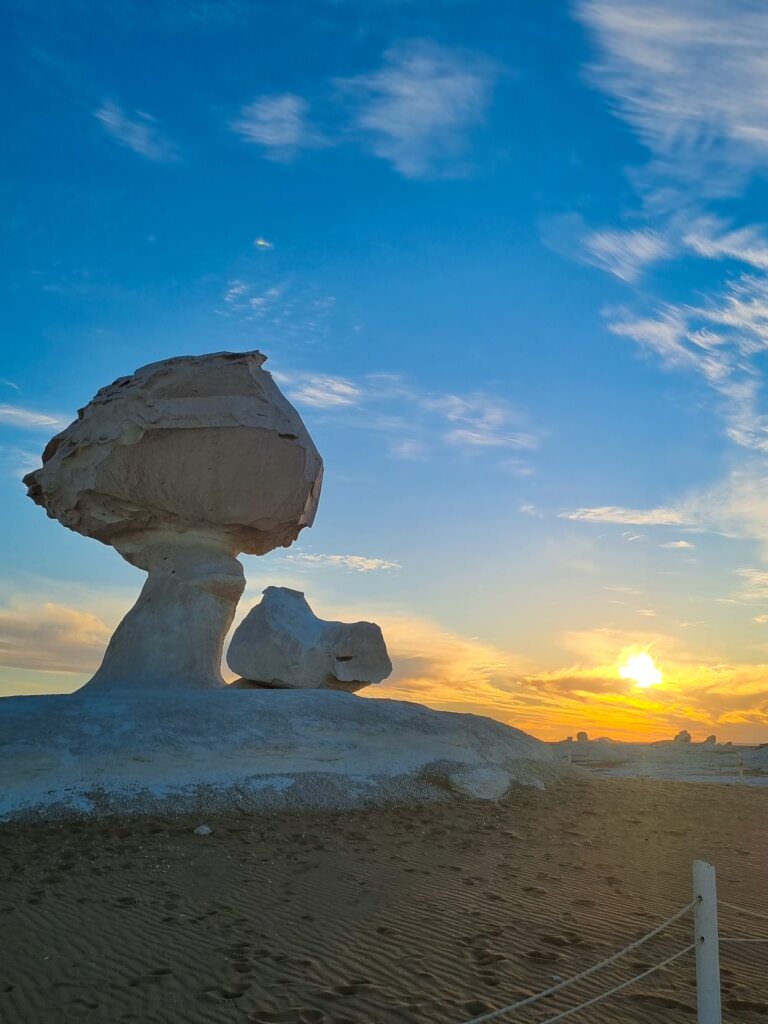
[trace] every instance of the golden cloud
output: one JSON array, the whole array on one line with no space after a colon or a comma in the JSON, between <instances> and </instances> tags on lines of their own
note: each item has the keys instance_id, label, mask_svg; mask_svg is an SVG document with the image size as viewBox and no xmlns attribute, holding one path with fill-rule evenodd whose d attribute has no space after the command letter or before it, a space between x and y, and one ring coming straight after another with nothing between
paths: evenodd
<instances>
[{"instance_id":1,"label":"golden cloud","mask_svg":"<svg viewBox=\"0 0 768 1024\"><path fill-rule=\"evenodd\" d=\"M362 691L363 697L411 700L441 710L487 715L551 741L583 728L594 735L647 740L668 737L683 727L697 733L717 731L722 738L755 742L764 738L768 719L768 664L722 664L709 654L686 651L678 639L659 632L628 632L605 628L566 633L557 640L573 657L570 665L544 669L523 656L487 642L444 629L440 623L388 608L370 612L383 629L394 664L394 673L385 683ZM60 673L88 675L98 666L120 609L106 600L87 600L94 607L104 606L110 622L87 609L50 602L18 602L0 609L0 666L41 673L41 685L52 692L72 688L62 685ZM664 674L663 684L642 690L617 671L628 651L649 649ZM360 610L333 604L320 610L323 616L358 619Z\"/></svg>"},{"instance_id":2,"label":"golden cloud","mask_svg":"<svg viewBox=\"0 0 768 1024\"><path fill-rule=\"evenodd\" d=\"M0 609L0 665L17 668L69 673L90 672L98 666L112 630L95 615L89 612L50 602L39 605L18 605Z\"/></svg>"}]
</instances>

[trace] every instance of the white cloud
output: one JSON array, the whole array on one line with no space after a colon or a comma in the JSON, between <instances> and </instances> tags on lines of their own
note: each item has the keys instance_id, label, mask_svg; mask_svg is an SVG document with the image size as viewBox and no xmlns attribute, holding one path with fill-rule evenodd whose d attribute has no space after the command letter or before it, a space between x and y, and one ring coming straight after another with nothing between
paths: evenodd
<instances>
[{"instance_id":1,"label":"white cloud","mask_svg":"<svg viewBox=\"0 0 768 1024\"><path fill-rule=\"evenodd\" d=\"M258 97L241 109L239 117L229 125L243 140L260 146L268 159L286 163L294 158L301 149L317 147L327 142L313 126L308 119L309 106L306 100L296 94L284 93Z\"/></svg>"},{"instance_id":2,"label":"white cloud","mask_svg":"<svg viewBox=\"0 0 768 1024\"><path fill-rule=\"evenodd\" d=\"M627 282L634 282L646 266L664 259L671 255L672 250L668 241L657 232L649 229L625 230L602 229L589 232L582 240L587 261L609 272Z\"/></svg>"},{"instance_id":3,"label":"white cloud","mask_svg":"<svg viewBox=\"0 0 768 1024\"><path fill-rule=\"evenodd\" d=\"M164 135L157 120L146 112L135 111L133 117L129 116L120 106L111 101L106 101L93 113L105 130L116 142L151 161L160 162L170 162L178 159L178 148Z\"/></svg>"},{"instance_id":4,"label":"white cloud","mask_svg":"<svg viewBox=\"0 0 768 1024\"><path fill-rule=\"evenodd\" d=\"M333 554L318 554L303 553L285 556L287 561L298 562L317 567L329 566L343 568L358 572L366 572L397 569L401 568L400 563L377 558L355 555Z\"/></svg>"},{"instance_id":5,"label":"white cloud","mask_svg":"<svg viewBox=\"0 0 768 1024\"><path fill-rule=\"evenodd\" d=\"M0 449L0 461L15 479L20 480L28 473L40 467L41 457L39 452L20 447L3 445Z\"/></svg>"},{"instance_id":6,"label":"white cloud","mask_svg":"<svg viewBox=\"0 0 768 1024\"><path fill-rule=\"evenodd\" d=\"M364 427L388 435L388 454L401 459L423 459L436 441L469 454L490 450L531 450L537 447L538 439L533 433L516 429L520 416L506 400L478 391L465 394L422 392L405 383L399 375L388 373L372 373L357 381L332 375L307 372L277 373L273 376L284 387L289 398L298 404L344 413L352 409L366 408ZM528 472L527 467L515 465L520 473Z\"/></svg>"},{"instance_id":7,"label":"white cloud","mask_svg":"<svg viewBox=\"0 0 768 1024\"><path fill-rule=\"evenodd\" d=\"M420 178L455 172L467 147L469 130L482 121L490 101L497 69L487 58L440 46L428 40L413 40L386 50L382 67L374 72L336 80L336 85L355 102L355 128L368 138L374 154L391 162L400 173L409 178Z\"/></svg>"},{"instance_id":8,"label":"white cloud","mask_svg":"<svg viewBox=\"0 0 768 1024\"><path fill-rule=\"evenodd\" d=\"M680 510L672 508L633 509L616 506L600 506L602 507L584 508L561 512L559 516L568 520L625 525L661 526L678 525L686 525L686 521L683 517Z\"/></svg>"},{"instance_id":9,"label":"white cloud","mask_svg":"<svg viewBox=\"0 0 768 1024\"><path fill-rule=\"evenodd\" d=\"M765 41L768 36L768 7L749 0L678 0L673 4L666 0L577 0L577 12L596 37L601 52L591 71L593 79L615 99L619 113L632 125L666 173L672 173L704 189L716 190L729 186L740 171L762 164L768 154L768 63L765 58Z\"/></svg>"},{"instance_id":10,"label":"white cloud","mask_svg":"<svg viewBox=\"0 0 768 1024\"><path fill-rule=\"evenodd\" d=\"M638 318L628 314L612 314L608 326L614 334L630 338L641 346L659 354L668 368L683 368L698 373L719 398L728 437L740 446L760 451L768 451L768 416L761 408L762 359L768 348L768 277L744 275L727 283L722 290L700 306L664 304L655 317Z\"/></svg>"},{"instance_id":11,"label":"white cloud","mask_svg":"<svg viewBox=\"0 0 768 1024\"><path fill-rule=\"evenodd\" d=\"M59 430L66 425L67 421L61 417L9 404L0 404L0 423L4 423L24 429Z\"/></svg>"},{"instance_id":12,"label":"white cloud","mask_svg":"<svg viewBox=\"0 0 768 1024\"><path fill-rule=\"evenodd\" d=\"M723 480L709 488L689 493L670 506L646 509L632 509L614 506L583 508L560 513L561 517L571 520L603 524L658 526L682 526L695 531L718 533L729 538L759 541L763 558L768 562L768 468L761 459L753 459L735 469ZM738 574L755 585L758 580L753 574L756 570L739 570ZM680 542L674 542L676 547L681 547ZM768 584L768 572L764 576Z\"/></svg>"},{"instance_id":13,"label":"white cloud","mask_svg":"<svg viewBox=\"0 0 768 1024\"><path fill-rule=\"evenodd\" d=\"M764 601L768 599L768 571L750 568L740 568L733 572L742 582L741 588L738 594L738 600L745 601Z\"/></svg>"},{"instance_id":14,"label":"white cloud","mask_svg":"<svg viewBox=\"0 0 768 1024\"><path fill-rule=\"evenodd\" d=\"M680 539L678 540L662 543L658 546L664 549L691 549L695 548L695 545L685 540Z\"/></svg>"},{"instance_id":15,"label":"white cloud","mask_svg":"<svg viewBox=\"0 0 768 1024\"><path fill-rule=\"evenodd\" d=\"M745 263L762 270L768 270L768 240L765 236L763 226L749 225L739 228L731 228L728 223L714 217L700 217L690 226L683 236L683 243L699 255L708 259L716 259L729 258Z\"/></svg>"},{"instance_id":16,"label":"white cloud","mask_svg":"<svg viewBox=\"0 0 768 1024\"><path fill-rule=\"evenodd\" d=\"M356 406L361 402L364 392L355 384L347 379L330 375L314 374L301 374L288 377L282 375L282 380L288 382L288 397L298 402L316 408L335 408Z\"/></svg>"},{"instance_id":17,"label":"white cloud","mask_svg":"<svg viewBox=\"0 0 768 1024\"><path fill-rule=\"evenodd\" d=\"M534 449L538 441L532 434L509 430L514 414L507 403L479 391L465 396L450 394L416 396L416 401L427 411L436 413L455 426L445 432L444 439L450 444L470 450L481 448L503 448Z\"/></svg>"},{"instance_id":18,"label":"white cloud","mask_svg":"<svg viewBox=\"0 0 768 1024\"><path fill-rule=\"evenodd\" d=\"M389 446L389 454L395 458L410 461L421 461L426 457L427 451L427 445L421 440L410 438L405 438L394 442Z\"/></svg>"}]
</instances>

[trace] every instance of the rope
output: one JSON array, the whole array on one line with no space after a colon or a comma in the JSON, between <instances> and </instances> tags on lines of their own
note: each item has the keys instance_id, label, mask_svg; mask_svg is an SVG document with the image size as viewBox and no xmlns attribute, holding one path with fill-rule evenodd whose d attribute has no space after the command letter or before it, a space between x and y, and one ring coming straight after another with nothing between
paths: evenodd
<instances>
[{"instance_id":1,"label":"rope","mask_svg":"<svg viewBox=\"0 0 768 1024\"><path fill-rule=\"evenodd\" d=\"M760 912L743 908L724 901L720 900L719 905L743 914L749 916L765 920L768 920L768 913Z\"/></svg>"},{"instance_id":2,"label":"rope","mask_svg":"<svg viewBox=\"0 0 768 1024\"><path fill-rule=\"evenodd\" d=\"M481 1014L462 1024L484 1024L489 1021L497 1019L551 995L592 975L598 971L638 948L684 916L693 908L698 900L694 899L680 910L671 916L645 935L604 960L580 973L558 983L550 988L512 1004Z\"/></svg>"},{"instance_id":3,"label":"rope","mask_svg":"<svg viewBox=\"0 0 768 1024\"><path fill-rule=\"evenodd\" d=\"M611 989L592 998L576 1006L547 1019L543 1024L554 1024L613 995L648 976L656 971L669 965L694 950L695 944L690 945L636 976L615 986Z\"/></svg>"},{"instance_id":4,"label":"rope","mask_svg":"<svg viewBox=\"0 0 768 1024\"><path fill-rule=\"evenodd\" d=\"M718 940L720 944L727 943L768 943L768 937L764 938L746 937L722 937Z\"/></svg>"}]
</instances>

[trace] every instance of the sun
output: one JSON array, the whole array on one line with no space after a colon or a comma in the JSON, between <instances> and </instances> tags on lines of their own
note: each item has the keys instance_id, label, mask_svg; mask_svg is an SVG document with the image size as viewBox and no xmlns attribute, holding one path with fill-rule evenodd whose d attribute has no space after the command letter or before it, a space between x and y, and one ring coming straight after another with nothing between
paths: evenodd
<instances>
[{"instance_id":1,"label":"sun","mask_svg":"<svg viewBox=\"0 0 768 1024\"><path fill-rule=\"evenodd\" d=\"M645 688L661 684L663 680L663 676L651 657L646 651L629 655L624 663L619 669L619 674L621 678L633 680L638 687Z\"/></svg>"}]
</instances>

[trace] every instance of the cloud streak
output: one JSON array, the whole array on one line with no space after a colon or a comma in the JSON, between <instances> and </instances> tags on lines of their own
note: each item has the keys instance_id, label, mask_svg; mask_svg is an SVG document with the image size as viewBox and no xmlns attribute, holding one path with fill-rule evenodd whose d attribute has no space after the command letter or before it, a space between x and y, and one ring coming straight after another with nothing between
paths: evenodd
<instances>
[{"instance_id":1,"label":"cloud streak","mask_svg":"<svg viewBox=\"0 0 768 1024\"><path fill-rule=\"evenodd\" d=\"M379 558L345 554L326 554L298 553L285 556L287 561L298 563L312 567L323 568L323 567L342 568L356 572L366 573L376 571L396 570L401 568L400 563Z\"/></svg>"},{"instance_id":2,"label":"cloud streak","mask_svg":"<svg viewBox=\"0 0 768 1024\"><path fill-rule=\"evenodd\" d=\"M326 110L325 122L321 130L306 98L293 92L260 95L244 106L228 126L246 143L256 145L267 159L288 163L305 150L353 143L391 164L400 175L414 179L462 175L469 169L466 159L473 131L483 122L500 70L488 57L443 46L427 39L406 40L384 51L380 68L357 75L335 77L329 84L331 95L315 97L312 107Z\"/></svg>"},{"instance_id":3,"label":"cloud streak","mask_svg":"<svg viewBox=\"0 0 768 1024\"><path fill-rule=\"evenodd\" d=\"M534 433L518 429L520 417L507 401L479 390L465 394L424 392L415 389L396 374L369 374L359 380L306 372L278 373L274 375L290 398L298 404L341 414L364 408L368 414L364 424L370 429L397 437L390 440L389 451L396 458L421 459L427 456L430 440L470 454L493 450L511 450L532 451L538 447L539 439ZM385 409L380 415L375 415L376 409Z\"/></svg>"},{"instance_id":4,"label":"cloud streak","mask_svg":"<svg viewBox=\"0 0 768 1024\"><path fill-rule=\"evenodd\" d=\"M764 162L768 149L768 67L765 60L764 41L768 34L768 10L748 0L732 0L727 4L714 0L614 0L578 0L575 10L595 36L601 52L589 71L591 79L612 98L620 115L631 125L654 156L659 172L685 180L689 185L712 192L727 190L740 180L742 173Z\"/></svg>"},{"instance_id":5,"label":"cloud streak","mask_svg":"<svg viewBox=\"0 0 768 1024\"><path fill-rule=\"evenodd\" d=\"M412 40L386 50L381 69L353 77L336 79L336 86L354 105L353 124L374 154L388 161L406 178L423 178L456 173L463 168L461 160L468 147L470 129L481 123L489 105L498 68L486 58L441 46L429 40Z\"/></svg>"},{"instance_id":6,"label":"cloud streak","mask_svg":"<svg viewBox=\"0 0 768 1024\"><path fill-rule=\"evenodd\" d=\"M179 159L179 153L176 145L165 136L156 118L142 111L135 111L133 116L129 115L117 103L107 100L93 114L109 136L117 143L150 161L162 163L172 162Z\"/></svg>"},{"instance_id":7,"label":"cloud streak","mask_svg":"<svg viewBox=\"0 0 768 1024\"><path fill-rule=\"evenodd\" d=\"M230 127L245 142L258 145L267 159L279 162L291 162L301 150L315 148L327 142L309 120L309 103L300 96L292 93L259 96L248 104L242 107L238 117L231 122Z\"/></svg>"},{"instance_id":8,"label":"cloud streak","mask_svg":"<svg viewBox=\"0 0 768 1024\"><path fill-rule=\"evenodd\" d=\"M41 430L62 429L68 421L59 416L41 412L14 405L0 404L0 422L22 429Z\"/></svg>"}]
</instances>

